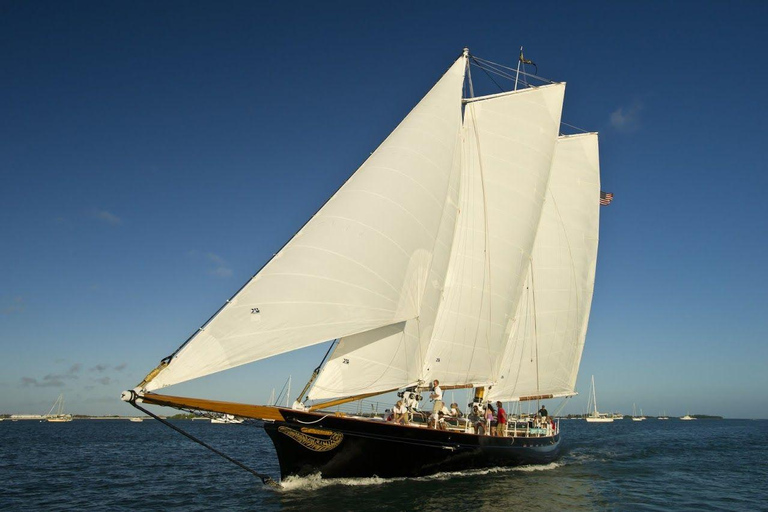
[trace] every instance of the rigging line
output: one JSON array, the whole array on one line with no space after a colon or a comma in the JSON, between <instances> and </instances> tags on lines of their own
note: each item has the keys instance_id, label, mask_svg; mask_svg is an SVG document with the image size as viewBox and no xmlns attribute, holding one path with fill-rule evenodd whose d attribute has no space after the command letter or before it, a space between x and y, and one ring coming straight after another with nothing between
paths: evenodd
<instances>
[{"instance_id":1,"label":"rigging line","mask_svg":"<svg viewBox=\"0 0 768 512\"><path fill-rule=\"evenodd\" d=\"M472 56L481 62L488 66L492 65L494 66L512 71L516 71L516 69L491 61L478 57ZM546 82L553 84L557 82L547 78L539 76L540 75L529 74L521 70L520 74Z\"/></svg>"},{"instance_id":2,"label":"rigging line","mask_svg":"<svg viewBox=\"0 0 768 512\"><path fill-rule=\"evenodd\" d=\"M532 86L532 85L528 83L525 77L530 76L531 78L535 78L540 79L540 77L528 75L527 73L522 72L523 76L521 79L518 75L517 78L506 72L500 70L490 65L485 63L481 64L476 62L475 65L479 67L485 71L489 71L503 78L513 81L518 81L524 83L525 85ZM556 82L549 81L549 83L554 83Z\"/></svg>"},{"instance_id":3,"label":"rigging line","mask_svg":"<svg viewBox=\"0 0 768 512\"><path fill-rule=\"evenodd\" d=\"M502 92L506 92L496 81L486 69L481 66L478 65L479 68L484 71L484 72L489 78ZM473 61L474 61L474 57L471 57ZM477 63L475 60L475 64L477 65Z\"/></svg>"},{"instance_id":4,"label":"rigging line","mask_svg":"<svg viewBox=\"0 0 768 512\"><path fill-rule=\"evenodd\" d=\"M583 133L590 133L590 131L567 123L561 120L561 124L580 131Z\"/></svg>"},{"instance_id":5,"label":"rigging line","mask_svg":"<svg viewBox=\"0 0 768 512\"><path fill-rule=\"evenodd\" d=\"M214 448L206 443L146 409L140 406L135 402L135 396L129 403L137 409L159 421L165 425L204 447L216 454L240 467L260 479L262 483L276 489L280 489L281 485L276 482L269 476L258 472L247 466L241 462L233 458Z\"/></svg>"},{"instance_id":6,"label":"rigging line","mask_svg":"<svg viewBox=\"0 0 768 512\"><path fill-rule=\"evenodd\" d=\"M500 71L490 66L476 62L475 65L479 68L487 72L490 72L499 76L506 79L514 80L514 77L506 72Z\"/></svg>"},{"instance_id":7,"label":"rigging line","mask_svg":"<svg viewBox=\"0 0 768 512\"><path fill-rule=\"evenodd\" d=\"M278 404L281 400L283 396L283 394L286 390L286 388L290 380L290 376L289 375L289 379L285 381L283 388L282 388L280 393L272 406Z\"/></svg>"}]
</instances>

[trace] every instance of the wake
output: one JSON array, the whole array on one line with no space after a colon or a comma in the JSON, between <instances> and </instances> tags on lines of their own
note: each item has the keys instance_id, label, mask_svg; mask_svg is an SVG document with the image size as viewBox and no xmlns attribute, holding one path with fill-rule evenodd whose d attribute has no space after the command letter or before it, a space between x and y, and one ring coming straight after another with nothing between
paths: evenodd
<instances>
[{"instance_id":1,"label":"wake","mask_svg":"<svg viewBox=\"0 0 768 512\"><path fill-rule=\"evenodd\" d=\"M545 465L531 465L511 467L500 467L481 469L450 472L442 472L427 476L410 478L405 477L387 478L376 477L323 479L319 473L305 477L289 477L281 482L281 491L285 492L315 490L333 486L376 486L405 481L418 482L441 481L456 478L478 476L498 473L547 471L557 469L565 464L557 462L553 462Z\"/></svg>"}]
</instances>

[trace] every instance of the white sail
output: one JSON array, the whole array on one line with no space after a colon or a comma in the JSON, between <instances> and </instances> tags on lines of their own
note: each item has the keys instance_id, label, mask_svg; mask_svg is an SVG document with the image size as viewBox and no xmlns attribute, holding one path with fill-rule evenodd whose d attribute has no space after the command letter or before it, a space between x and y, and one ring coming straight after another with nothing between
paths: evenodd
<instances>
[{"instance_id":1,"label":"white sail","mask_svg":"<svg viewBox=\"0 0 768 512\"><path fill-rule=\"evenodd\" d=\"M438 379L443 385L482 384L495 381L520 296L541 213L559 127L565 84L552 85L467 100L464 123L462 181L460 192L460 211L443 298L425 363L423 381Z\"/></svg>"},{"instance_id":2,"label":"white sail","mask_svg":"<svg viewBox=\"0 0 768 512\"><path fill-rule=\"evenodd\" d=\"M414 319L418 316L444 211L461 122L461 96L466 58L462 56L372 155L326 204L262 270L206 325L196 334L145 387L149 391L231 368L243 364L329 340L366 332Z\"/></svg>"},{"instance_id":3,"label":"white sail","mask_svg":"<svg viewBox=\"0 0 768 512\"><path fill-rule=\"evenodd\" d=\"M504 356L498 382L488 393L490 399L504 401L542 395L564 396L573 394L586 334L594 286L598 242L600 181L597 133L561 137L558 141L545 203L522 298L517 311L515 325Z\"/></svg>"},{"instance_id":4,"label":"white sail","mask_svg":"<svg viewBox=\"0 0 768 512\"><path fill-rule=\"evenodd\" d=\"M423 290L419 314L414 319L342 338L327 361L307 397L314 400L349 396L366 393L373 393L416 384L422 371L425 353L430 341L445 280L456 222L459 180L461 168L461 154L457 142L457 149L454 156L454 165L445 202L441 225L435 244L428 277Z\"/></svg>"}]
</instances>

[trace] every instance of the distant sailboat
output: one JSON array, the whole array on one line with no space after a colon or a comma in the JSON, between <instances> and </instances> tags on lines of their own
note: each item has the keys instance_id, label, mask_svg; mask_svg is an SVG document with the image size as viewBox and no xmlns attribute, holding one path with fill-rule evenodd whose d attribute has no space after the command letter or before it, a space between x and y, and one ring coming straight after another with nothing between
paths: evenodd
<instances>
[{"instance_id":1,"label":"distant sailboat","mask_svg":"<svg viewBox=\"0 0 768 512\"><path fill-rule=\"evenodd\" d=\"M239 419L234 416L230 414L225 414L218 417L211 418L211 424L239 424L243 423L243 419Z\"/></svg>"},{"instance_id":2,"label":"distant sailboat","mask_svg":"<svg viewBox=\"0 0 768 512\"><path fill-rule=\"evenodd\" d=\"M657 417L658 420L667 420L669 419L665 411L664 414Z\"/></svg>"},{"instance_id":3,"label":"distant sailboat","mask_svg":"<svg viewBox=\"0 0 768 512\"><path fill-rule=\"evenodd\" d=\"M636 405L637 404L633 404L633 413L632 420L635 421L643 421L647 418L645 416L644 418L642 411L642 407L640 410L640 416L637 416Z\"/></svg>"},{"instance_id":4,"label":"distant sailboat","mask_svg":"<svg viewBox=\"0 0 768 512\"><path fill-rule=\"evenodd\" d=\"M613 417L603 414L601 415L598 411L596 401L596 394L594 380L594 374L591 381L591 393L588 404L588 409L591 402L592 407L593 411L586 416L586 421L592 423L606 423L614 421Z\"/></svg>"},{"instance_id":5,"label":"distant sailboat","mask_svg":"<svg viewBox=\"0 0 768 512\"><path fill-rule=\"evenodd\" d=\"M694 420L698 419L689 415L691 414L687 413L686 415L680 418L680 420L688 421Z\"/></svg>"},{"instance_id":6,"label":"distant sailboat","mask_svg":"<svg viewBox=\"0 0 768 512\"><path fill-rule=\"evenodd\" d=\"M72 421L72 416L69 414L64 414L64 401L63 394L60 394L45 417L48 422L67 422ZM53 414L54 409L56 409L56 414Z\"/></svg>"},{"instance_id":7,"label":"distant sailboat","mask_svg":"<svg viewBox=\"0 0 768 512\"><path fill-rule=\"evenodd\" d=\"M143 418L139 417L131 417L130 420L132 422L143 422Z\"/></svg>"}]
</instances>

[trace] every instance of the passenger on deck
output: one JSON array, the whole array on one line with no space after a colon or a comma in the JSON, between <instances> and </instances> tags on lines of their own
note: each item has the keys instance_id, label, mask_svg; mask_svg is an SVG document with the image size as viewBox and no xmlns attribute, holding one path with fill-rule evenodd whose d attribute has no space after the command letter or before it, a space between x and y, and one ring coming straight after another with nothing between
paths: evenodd
<instances>
[{"instance_id":1,"label":"passenger on deck","mask_svg":"<svg viewBox=\"0 0 768 512\"><path fill-rule=\"evenodd\" d=\"M480 434L484 427L484 420L482 412L476 403L472 409L468 416L468 419L475 428L475 433Z\"/></svg>"},{"instance_id":2,"label":"passenger on deck","mask_svg":"<svg viewBox=\"0 0 768 512\"><path fill-rule=\"evenodd\" d=\"M393 410L394 416L394 422L397 424L404 424L402 425L408 424L409 419L408 416L408 410L403 404L401 400L398 400Z\"/></svg>"},{"instance_id":3,"label":"passenger on deck","mask_svg":"<svg viewBox=\"0 0 768 512\"><path fill-rule=\"evenodd\" d=\"M490 402L487 406L485 414L486 425L485 426L485 431L486 435L490 435L492 436L495 434L492 428L494 421L494 409Z\"/></svg>"},{"instance_id":4,"label":"passenger on deck","mask_svg":"<svg viewBox=\"0 0 768 512\"><path fill-rule=\"evenodd\" d=\"M498 409L497 414L497 426L496 435L502 437L506 437L507 417L506 411L504 410L503 405L501 401L497 401L496 404Z\"/></svg>"},{"instance_id":5,"label":"passenger on deck","mask_svg":"<svg viewBox=\"0 0 768 512\"><path fill-rule=\"evenodd\" d=\"M456 403L452 403L451 406L450 411L450 415L455 418L462 418L463 414L459 408L458 404Z\"/></svg>"},{"instance_id":6,"label":"passenger on deck","mask_svg":"<svg viewBox=\"0 0 768 512\"><path fill-rule=\"evenodd\" d=\"M549 415L547 410L544 404L542 404L542 406L540 410L538 412L539 417L543 419L546 419Z\"/></svg>"},{"instance_id":7,"label":"passenger on deck","mask_svg":"<svg viewBox=\"0 0 768 512\"><path fill-rule=\"evenodd\" d=\"M443 411L439 411L438 414L437 424L436 428L439 430L447 430L448 428L447 424L445 420Z\"/></svg>"},{"instance_id":8,"label":"passenger on deck","mask_svg":"<svg viewBox=\"0 0 768 512\"><path fill-rule=\"evenodd\" d=\"M433 408L433 412L436 413L442 410L444 406L443 399L442 401L443 395L442 391L439 385L439 381L434 379L433 383L432 392L429 397L434 401Z\"/></svg>"}]
</instances>

